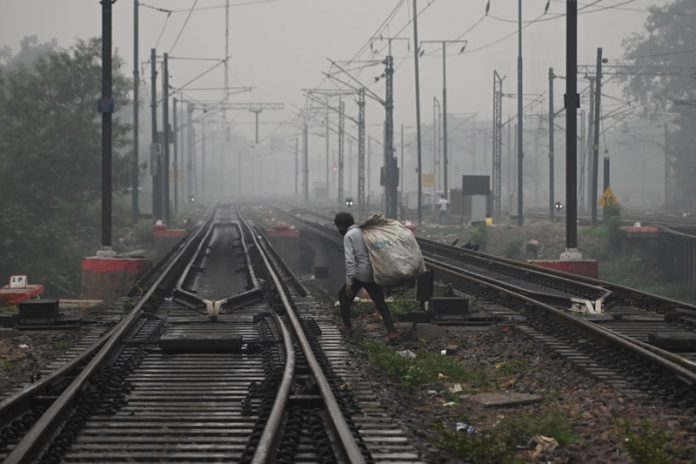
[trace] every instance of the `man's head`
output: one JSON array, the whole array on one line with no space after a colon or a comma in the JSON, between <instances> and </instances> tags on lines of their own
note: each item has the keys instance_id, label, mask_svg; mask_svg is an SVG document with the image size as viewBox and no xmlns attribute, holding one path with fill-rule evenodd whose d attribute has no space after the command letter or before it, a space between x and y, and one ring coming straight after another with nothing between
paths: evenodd
<instances>
[{"instance_id":1,"label":"man's head","mask_svg":"<svg viewBox=\"0 0 696 464\"><path fill-rule=\"evenodd\" d=\"M334 222L338 230L341 235L345 235L350 227L350 226L354 225L354 219L351 213L344 212L340 212L335 215Z\"/></svg>"}]
</instances>

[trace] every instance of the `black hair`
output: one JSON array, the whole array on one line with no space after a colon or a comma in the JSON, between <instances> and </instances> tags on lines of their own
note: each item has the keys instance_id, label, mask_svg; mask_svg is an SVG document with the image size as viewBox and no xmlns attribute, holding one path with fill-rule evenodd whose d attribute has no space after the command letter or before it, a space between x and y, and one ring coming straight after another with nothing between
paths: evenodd
<instances>
[{"instance_id":1,"label":"black hair","mask_svg":"<svg viewBox=\"0 0 696 464\"><path fill-rule=\"evenodd\" d=\"M347 212L340 212L336 214L334 220L334 224L338 227L343 226L347 228L355 224L353 215Z\"/></svg>"}]
</instances>

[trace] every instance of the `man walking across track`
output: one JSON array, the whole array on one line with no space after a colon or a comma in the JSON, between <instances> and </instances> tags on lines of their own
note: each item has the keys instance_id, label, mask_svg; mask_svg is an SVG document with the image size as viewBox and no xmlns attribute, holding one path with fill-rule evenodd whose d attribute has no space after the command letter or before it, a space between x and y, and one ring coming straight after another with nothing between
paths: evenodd
<instances>
[{"instance_id":1,"label":"man walking across track","mask_svg":"<svg viewBox=\"0 0 696 464\"><path fill-rule=\"evenodd\" d=\"M350 314L350 308L356 294L363 288L367 291L381 315L387 331L386 339L390 340L398 336L389 310L385 301L383 287L373 281L373 270L360 228L354 224L354 218L350 213L342 212L335 216L334 223L343 237L346 274L346 282L339 292L339 300L342 319L348 336L352 336L352 326Z\"/></svg>"}]
</instances>

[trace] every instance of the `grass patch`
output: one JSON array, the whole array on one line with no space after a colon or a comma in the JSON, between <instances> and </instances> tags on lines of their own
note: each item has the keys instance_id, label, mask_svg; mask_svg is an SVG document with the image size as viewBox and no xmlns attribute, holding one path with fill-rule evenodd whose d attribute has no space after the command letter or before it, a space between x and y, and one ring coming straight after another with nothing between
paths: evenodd
<instances>
[{"instance_id":1,"label":"grass patch","mask_svg":"<svg viewBox=\"0 0 696 464\"><path fill-rule=\"evenodd\" d=\"M446 431L442 424L436 424L435 428L438 435L438 441L437 446L451 452L458 458L474 464L497 464L506 463L515 464L525 462L515 456L515 450L510 448L494 436L479 434L470 435L466 433Z\"/></svg>"},{"instance_id":2,"label":"grass patch","mask_svg":"<svg viewBox=\"0 0 696 464\"><path fill-rule=\"evenodd\" d=\"M479 245L481 251L486 250L489 241L489 237L488 228L485 224L477 224L473 229L470 235L469 240Z\"/></svg>"},{"instance_id":3,"label":"grass patch","mask_svg":"<svg viewBox=\"0 0 696 464\"><path fill-rule=\"evenodd\" d=\"M12 305L0 305L0 314L5 315L10 315L17 314L18 311L16 306Z\"/></svg>"},{"instance_id":4,"label":"grass patch","mask_svg":"<svg viewBox=\"0 0 696 464\"><path fill-rule=\"evenodd\" d=\"M415 298L415 289L399 289L392 292L393 301L388 303L387 304L392 315L396 317L416 311L418 308L418 303ZM355 301L351 307L351 316L354 317L371 315L377 311L375 304L371 301L367 302L361 302Z\"/></svg>"},{"instance_id":5,"label":"grass patch","mask_svg":"<svg viewBox=\"0 0 696 464\"><path fill-rule=\"evenodd\" d=\"M70 349L72 347L73 343L71 340L67 339L62 339L64 340L59 340L52 343L52 349L56 351L66 351Z\"/></svg>"},{"instance_id":6,"label":"grass patch","mask_svg":"<svg viewBox=\"0 0 696 464\"><path fill-rule=\"evenodd\" d=\"M503 252L504 257L511 259L522 259L522 247L523 243L522 239L516 238L513 239L505 245Z\"/></svg>"},{"instance_id":7,"label":"grass patch","mask_svg":"<svg viewBox=\"0 0 696 464\"><path fill-rule=\"evenodd\" d=\"M500 433L504 441L511 446L525 446L531 438L537 435L541 435L554 438L562 446L577 442L578 438L573 434L572 429L566 417L558 411L550 411L540 415L519 415L504 419L499 425Z\"/></svg>"},{"instance_id":8,"label":"grass patch","mask_svg":"<svg viewBox=\"0 0 696 464\"><path fill-rule=\"evenodd\" d=\"M495 366L503 375L510 376L517 375L522 373L526 370L527 366L527 362L523 360L512 359L512 360L507 361L499 363Z\"/></svg>"},{"instance_id":9,"label":"grass patch","mask_svg":"<svg viewBox=\"0 0 696 464\"><path fill-rule=\"evenodd\" d=\"M20 375L23 368L22 363L18 360L3 360L3 368L7 377L12 378Z\"/></svg>"},{"instance_id":10,"label":"grass patch","mask_svg":"<svg viewBox=\"0 0 696 464\"><path fill-rule=\"evenodd\" d=\"M416 358L411 359L400 355L392 348L381 343L367 342L362 346L366 351L371 362L383 370L390 379L399 383L409 391L415 391L431 385L438 390L444 390L445 383L460 383L464 391L478 391L492 386L490 379L485 372L468 368L450 357L444 356L438 353L418 352Z\"/></svg>"},{"instance_id":11,"label":"grass patch","mask_svg":"<svg viewBox=\"0 0 696 464\"><path fill-rule=\"evenodd\" d=\"M570 425L565 417L557 411L549 411L539 415L517 415L505 418L491 431L471 433L449 431L441 424L436 424L435 429L438 434L438 445L450 451L458 458L474 464L520 463L528 461L516 455L519 449L529 448L529 443L533 436L540 435L555 438L562 447L575 442L579 439L573 434Z\"/></svg>"},{"instance_id":12,"label":"grass patch","mask_svg":"<svg viewBox=\"0 0 696 464\"><path fill-rule=\"evenodd\" d=\"M637 425L632 423L628 420L624 420L620 425L620 433L624 444L631 458L635 464L669 464L676 461L681 451L668 448L669 440L665 432L654 430L650 424L646 422Z\"/></svg>"}]
</instances>

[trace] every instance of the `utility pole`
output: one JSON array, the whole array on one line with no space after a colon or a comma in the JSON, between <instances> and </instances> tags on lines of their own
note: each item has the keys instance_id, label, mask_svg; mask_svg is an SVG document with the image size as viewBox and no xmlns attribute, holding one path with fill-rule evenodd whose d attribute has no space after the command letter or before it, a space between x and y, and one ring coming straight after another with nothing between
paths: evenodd
<instances>
[{"instance_id":1,"label":"utility pole","mask_svg":"<svg viewBox=\"0 0 696 464\"><path fill-rule=\"evenodd\" d=\"M665 210L669 206L671 198L670 199L671 191L671 161L670 152L668 144L668 125L666 122L664 125L664 198Z\"/></svg>"},{"instance_id":2,"label":"utility pole","mask_svg":"<svg viewBox=\"0 0 696 464\"><path fill-rule=\"evenodd\" d=\"M597 223L598 173L599 143L600 130L601 108L602 67L602 48L597 48L597 68L595 82L596 86L595 95L595 99L594 128L593 132L594 138L593 142L592 185L591 192L589 196L591 201L592 225L596 225Z\"/></svg>"},{"instance_id":3,"label":"utility pole","mask_svg":"<svg viewBox=\"0 0 696 464\"><path fill-rule=\"evenodd\" d=\"M224 100L227 101L229 96L229 11L230 5L229 0L225 0L225 49L224 70L225 74L224 79Z\"/></svg>"},{"instance_id":4,"label":"utility pole","mask_svg":"<svg viewBox=\"0 0 696 464\"><path fill-rule=\"evenodd\" d=\"M164 159L161 168L161 181L162 191L161 195L162 213L162 217L165 224L170 227L169 183L170 149L169 103L169 87L168 64L168 54L164 52L163 59L162 79L163 93L163 133Z\"/></svg>"},{"instance_id":5,"label":"utility pole","mask_svg":"<svg viewBox=\"0 0 696 464\"><path fill-rule=\"evenodd\" d=\"M501 77L495 69L493 75L494 106L493 109L493 124L492 143L493 147L492 160L493 207L493 215L497 218L501 216L502 206L502 97L503 99L502 86L504 77Z\"/></svg>"},{"instance_id":6,"label":"utility pole","mask_svg":"<svg viewBox=\"0 0 696 464\"><path fill-rule=\"evenodd\" d=\"M440 121L441 115L440 108L440 104L437 97L433 97L433 167L434 183L435 187L434 190L436 193L440 184L440 163L439 159L440 151Z\"/></svg>"},{"instance_id":7,"label":"utility pole","mask_svg":"<svg viewBox=\"0 0 696 464\"><path fill-rule=\"evenodd\" d=\"M524 222L523 215L523 127L523 69L522 46L522 0L518 0L518 70L518 159L518 225L522 226ZM577 0L568 0L574 2Z\"/></svg>"},{"instance_id":8,"label":"utility pole","mask_svg":"<svg viewBox=\"0 0 696 464\"><path fill-rule=\"evenodd\" d=\"M309 154L308 140L308 127L306 119L303 125L303 195L304 203L307 204L309 203L309 162L308 158Z\"/></svg>"},{"instance_id":9,"label":"utility pole","mask_svg":"<svg viewBox=\"0 0 696 464\"><path fill-rule=\"evenodd\" d=\"M200 182L201 188L200 195L202 201L207 201L207 197L206 160L206 120L205 116L201 118L201 171L200 176L201 184Z\"/></svg>"},{"instance_id":10,"label":"utility pole","mask_svg":"<svg viewBox=\"0 0 696 464\"><path fill-rule=\"evenodd\" d=\"M417 4L417 0L413 0L413 19L414 41L414 47L416 102L416 121L417 143L417 163L418 189L417 214L418 224L422 225L422 157L420 113L420 86L419 69L418 32L417 21L418 15Z\"/></svg>"},{"instance_id":11,"label":"utility pole","mask_svg":"<svg viewBox=\"0 0 696 464\"><path fill-rule=\"evenodd\" d=\"M298 181L299 175L298 171L299 167L299 137L296 137L295 144L294 168L294 190L295 198L299 197L298 196Z\"/></svg>"},{"instance_id":12,"label":"utility pole","mask_svg":"<svg viewBox=\"0 0 696 464\"><path fill-rule=\"evenodd\" d=\"M464 51L468 42L467 40L425 40L420 43L436 43L441 44L442 54L442 73L443 77L442 100L442 117L441 121L442 129L442 167L443 171L442 181L445 197L449 199L448 178L448 154L447 107L447 91L446 68L446 50L447 44L455 43L459 43L463 44L459 51L460 55Z\"/></svg>"},{"instance_id":13,"label":"utility pole","mask_svg":"<svg viewBox=\"0 0 696 464\"><path fill-rule=\"evenodd\" d=\"M448 156L447 113L447 100L446 77L446 42L442 41L442 54L443 76L443 86L442 121L442 158L443 180L443 187L445 198L449 200L448 181Z\"/></svg>"},{"instance_id":14,"label":"utility pole","mask_svg":"<svg viewBox=\"0 0 696 464\"><path fill-rule=\"evenodd\" d=\"M577 155L577 111L580 102L577 90L577 0L567 0L566 5L566 94L565 98L566 106L566 251L567 257L577 256Z\"/></svg>"},{"instance_id":15,"label":"utility pole","mask_svg":"<svg viewBox=\"0 0 696 464\"><path fill-rule=\"evenodd\" d=\"M330 127L330 117L329 98L328 94L325 98L326 102L325 123L325 146L326 166L325 179L327 200L329 199L330 193Z\"/></svg>"},{"instance_id":16,"label":"utility pole","mask_svg":"<svg viewBox=\"0 0 696 464\"><path fill-rule=\"evenodd\" d=\"M555 215L555 209L554 205L555 201L554 196L555 182L554 159L554 125L555 121L554 104L554 80L555 76L553 68L549 68L549 113L548 117L549 133L549 204L549 217L553 222Z\"/></svg>"},{"instance_id":17,"label":"utility pole","mask_svg":"<svg viewBox=\"0 0 696 464\"><path fill-rule=\"evenodd\" d=\"M578 194L578 205L584 209L586 205L585 198L585 175L587 160L588 141L586 137L587 135L587 125L586 110L580 110L580 132L579 141L581 145L581 151L579 164L581 171L579 175ZM593 87L591 87L591 92L594 92ZM593 100L591 99L590 104L592 105Z\"/></svg>"},{"instance_id":18,"label":"utility pole","mask_svg":"<svg viewBox=\"0 0 696 464\"><path fill-rule=\"evenodd\" d=\"M157 63L156 51L153 47L151 50L151 121L152 134L151 155L152 191L153 196L152 205L152 214L153 220L161 219L160 198L160 167L161 161L160 144L158 139L157 122L157 87L156 83L157 73L156 67Z\"/></svg>"},{"instance_id":19,"label":"utility pole","mask_svg":"<svg viewBox=\"0 0 696 464\"><path fill-rule=\"evenodd\" d=\"M385 83L386 93L385 104L384 155L385 201L385 215L389 218L396 218L398 215L398 168L394 152L394 138L393 115L394 104L393 95L393 56L387 55L385 62Z\"/></svg>"},{"instance_id":20,"label":"utility pole","mask_svg":"<svg viewBox=\"0 0 696 464\"><path fill-rule=\"evenodd\" d=\"M508 203L509 211L511 212L513 208L512 200L513 196L514 186L513 177L513 163L512 159L513 155L513 144L512 131L513 125L508 119L507 142L507 185L507 189L506 193L508 197Z\"/></svg>"},{"instance_id":21,"label":"utility pole","mask_svg":"<svg viewBox=\"0 0 696 464\"><path fill-rule=\"evenodd\" d=\"M178 108L178 101L175 96L173 99L173 154L173 209L176 214L178 211L179 187L178 188L179 180L179 175L178 168L179 170L178 155L178 142L179 130L177 124L178 120L177 116Z\"/></svg>"},{"instance_id":22,"label":"utility pole","mask_svg":"<svg viewBox=\"0 0 696 464\"><path fill-rule=\"evenodd\" d=\"M371 180L371 148L372 140L370 136L367 136L367 189L368 199L371 195L371 185L372 187Z\"/></svg>"},{"instance_id":23,"label":"utility pole","mask_svg":"<svg viewBox=\"0 0 696 464\"><path fill-rule=\"evenodd\" d=\"M338 208L344 207L344 152L345 108L345 103L341 100L339 102L339 122L338 145L338 168L337 191Z\"/></svg>"},{"instance_id":24,"label":"utility pole","mask_svg":"<svg viewBox=\"0 0 696 464\"><path fill-rule=\"evenodd\" d=\"M357 191L359 209L360 213L364 214L366 209L365 186L365 107L366 103L365 98L365 89L363 86L358 95L358 105L359 109L358 126L358 193Z\"/></svg>"},{"instance_id":25,"label":"utility pole","mask_svg":"<svg viewBox=\"0 0 696 464\"><path fill-rule=\"evenodd\" d=\"M348 182L347 181L348 187L347 192L348 196L352 198L354 196L354 192L352 189L354 185L353 180L353 163L354 159L353 152L353 140L349 138L348 143L348 151L346 159L347 160Z\"/></svg>"},{"instance_id":26,"label":"utility pole","mask_svg":"<svg viewBox=\"0 0 696 464\"><path fill-rule=\"evenodd\" d=\"M193 125L193 119L194 103L188 103L187 106L188 121L187 140L188 146L187 155L187 201L191 202L191 199L195 197L194 188L194 160L195 138L195 133Z\"/></svg>"},{"instance_id":27,"label":"utility pole","mask_svg":"<svg viewBox=\"0 0 696 464\"><path fill-rule=\"evenodd\" d=\"M399 185L400 191L399 199L400 213L400 217L402 221L405 215L403 210L404 194L404 183L403 181L405 168L404 161L404 126L402 122L400 133L400 181Z\"/></svg>"},{"instance_id":28,"label":"utility pole","mask_svg":"<svg viewBox=\"0 0 696 464\"><path fill-rule=\"evenodd\" d=\"M109 255L113 254L111 247L112 181L112 115L114 106L112 98L112 2L108 0L102 0L102 97L99 103L99 110L102 116L102 184L101 239L101 245L102 251Z\"/></svg>"},{"instance_id":29,"label":"utility pole","mask_svg":"<svg viewBox=\"0 0 696 464\"><path fill-rule=\"evenodd\" d=\"M134 0L134 29L133 88L133 158L131 166L132 210L132 223L137 224L139 217L139 87L140 83L139 64L139 0Z\"/></svg>"},{"instance_id":30,"label":"utility pole","mask_svg":"<svg viewBox=\"0 0 696 464\"><path fill-rule=\"evenodd\" d=\"M587 117L587 138L585 146L585 162L581 164L585 170L585 176L586 194L584 195L586 211L591 215L592 207L592 180L593 164L594 160L593 155L593 150L595 123L595 106L596 101L595 92L595 76L589 76L590 101L589 110Z\"/></svg>"}]
</instances>

